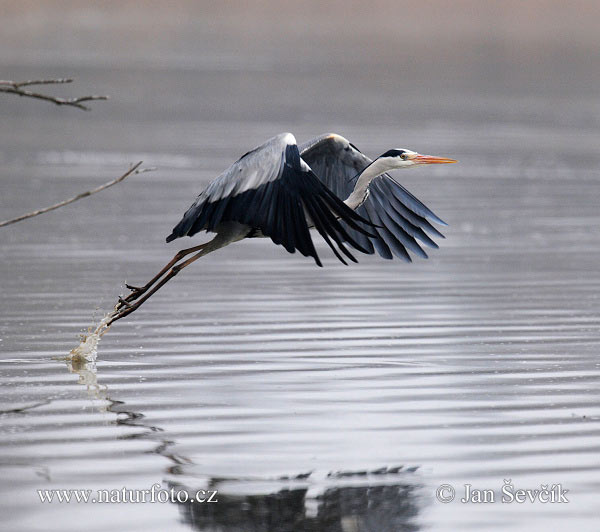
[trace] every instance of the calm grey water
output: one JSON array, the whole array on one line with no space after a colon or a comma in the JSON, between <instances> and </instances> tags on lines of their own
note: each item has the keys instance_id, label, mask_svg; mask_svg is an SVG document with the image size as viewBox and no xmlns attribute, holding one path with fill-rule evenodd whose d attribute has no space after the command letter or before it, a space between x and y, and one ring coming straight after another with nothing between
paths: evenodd
<instances>
[{"instance_id":1,"label":"calm grey water","mask_svg":"<svg viewBox=\"0 0 600 532\"><path fill-rule=\"evenodd\" d=\"M60 200L117 176L138 159L158 168L64 209L1 230L0 412L0 529L7 530L395 531L400 530L597 530L600 458L599 265L600 257L600 159L597 36L586 42L584 12L575 41L542 17L528 32L509 25L506 36L491 22L498 12L460 13L442 31L436 13L427 12L423 32L394 33L384 11L368 22L364 6L341 22L333 8L311 25L304 9L244 11L185 4L142 12L133 4L109 8L33 3L29 11L7 2L0 35L1 77L15 79L69 75L77 79L67 94L110 93L110 102L96 102L90 114L6 95L0 99L1 219ZM125 282L143 283L179 249L163 240L201 188L243 153L274 134L290 129L300 141L330 130L345 135L372 157L394 146L458 158L461 164L397 172L397 178L449 223L439 250L410 264L367 256L351 267L340 266L322 245L323 269L266 241L241 242L195 263L132 316L116 324L100 343L96 363L74 365L62 359L114 303ZM42 504L37 489L149 489L158 482L162 488L219 490L218 504ZM501 503L503 479L524 490L561 484L569 503ZM460 503L465 484L496 492L494 504ZM434 497L441 483L454 486L457 499L444 505Z\"/></svg>"}]
</instances>

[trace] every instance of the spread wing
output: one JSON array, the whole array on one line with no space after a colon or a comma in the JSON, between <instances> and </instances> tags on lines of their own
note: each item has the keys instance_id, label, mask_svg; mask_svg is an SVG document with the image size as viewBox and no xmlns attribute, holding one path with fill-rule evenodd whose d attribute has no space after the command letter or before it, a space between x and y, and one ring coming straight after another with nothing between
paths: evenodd
<instances>
[{"instance_id":1,"label":"spread wing","mask_svg":"<svg viewBox=\"0 0 600 532\"><path fill-rule=\"evenodd\" d=\"M293 135L285 133L275 137L243 156L209 185L199 196L167 238L167 242L186 235L191 236L202 230L216 231L222 222L232 221L244 224L270 238L276 244L283 245L288 252L293 253L297 249L305 256L312 256L318 265L322 265L311 239L307 215L341 262L346 263L339 251L356 263L356 260L345 246L344 242L362 252L368 252L354 236L369 234L358 222L369 223L347 206L321 182L301 158Z\"/></svg>"},{"instance_id":2,"label":"spread wing","mask_svg":"<svg viewBox=\"0 0 600 532\"><path fill-rule=\"evenodd\" d=\"M376 250L385 259L392 259L394 255L406 261L412 261L407 249L426 259L428 257L417 241L435 249L439 247L427 233L441 238L445 238L430 222L430 220L442 225L448 225L388 174L383 174L372 181L369 186L367 200L355 211L362 217L370 221L373 226L369 228L376 235L368 235L356 231L352 228L347 228L348 234L371 254ZM373 161L363 154L346 139L336 134L325 134L299 146L301 156L323 183L343 201L353 192L356 175Z\"/></svg>"}]
</instances>

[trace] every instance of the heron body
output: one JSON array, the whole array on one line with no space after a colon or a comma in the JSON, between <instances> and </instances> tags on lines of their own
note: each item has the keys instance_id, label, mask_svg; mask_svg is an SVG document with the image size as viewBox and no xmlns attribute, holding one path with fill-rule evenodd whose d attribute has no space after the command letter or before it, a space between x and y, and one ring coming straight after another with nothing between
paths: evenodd
<instances>
[{"instance_id":1,"label":"heron body","mask_svg":"<svg viewBox=\"0 0 600 532\"><path fill-rule=\"evenodd\" d=\"M376 252L385 259L399 258L410 262L408 250L426 259L426 254L421 245L438 248L432 237L444 237L431 223L447 224L387 173L392 170L420 165L457 162L452 159L424 155L405 149L391 149L372 161L344 138L336 134L323 135L298 146L292 133L282 133L242 156L203 190L167 238L167 242L203 231L217 233L209 242L179 252L152 280L141 288L131 287L132 293L117 304L114 321L132 312L182 269L202 256L239 240L256 237L267 237L291 253L297 250L303 255L314 259L317 265L322 265L309 231L314 227L342 263L347 264L344 257L357 262L347 246L363 253L371 254ZM191 258L181 261L185 256L196 252Z\"/></svg>"}]
</instances>

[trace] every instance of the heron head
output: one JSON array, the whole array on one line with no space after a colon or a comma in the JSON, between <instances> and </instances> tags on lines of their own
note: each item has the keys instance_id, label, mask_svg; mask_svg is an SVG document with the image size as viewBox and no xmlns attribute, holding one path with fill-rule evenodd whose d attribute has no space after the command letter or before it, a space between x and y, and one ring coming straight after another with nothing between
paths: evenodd
<instances>
[{"instance_id":1,"label":"heron head","mask_svg":"<svg viewBox=\"0 0 600 532\"><path fill-rule=\"evenodd\" d=\"M455 163L459 162L453 159L428 155L423 155L408 149L401 149L400 148L388 150L377 159L386 163L391 169L402 168L406 168L418 165L433 164Z\"/></svg>"}]
</instances>

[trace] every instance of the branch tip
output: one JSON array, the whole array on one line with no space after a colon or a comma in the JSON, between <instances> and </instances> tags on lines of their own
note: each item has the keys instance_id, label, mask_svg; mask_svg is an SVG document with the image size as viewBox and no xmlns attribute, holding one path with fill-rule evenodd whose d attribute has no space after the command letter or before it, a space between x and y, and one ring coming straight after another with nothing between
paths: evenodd
<instances>
[{"instance_id":1,"label":"branch tip","mask_svg":"<svg viewBox=\"0 0 600 532\"><path fill-rule=\"evenodd\" d=\"M72 78L60 78L56 79L52 79L30 80L19 82L7 80L0 80L0 92L16 94L22 97L28 97L48 101L59 106L70 106L79 108L86 111L91 109L84 105L80 102L88 101L103 100L107 100L109 96L94 95L68 99L52 96L23 89L23 87L38 85L64 84L73 82Z\"/></svg>"},{"instance_id":2,"label":"branch tip","mask_svg":"<svg viewBox=\"0 0 600 532\"><path fill-rule=\"evenodd\" d=\"M150 169L138 169L142 163L142 161L140 161L129 168L123 175L100 186L77 195L73 197L48 207L41 209L19 216L18 217L0 222L0 228L6 226L43 214L67 205L85 197L89 196L112 186L122 181L130 175L152 170Z\"/></svg>"}]
</instances>

